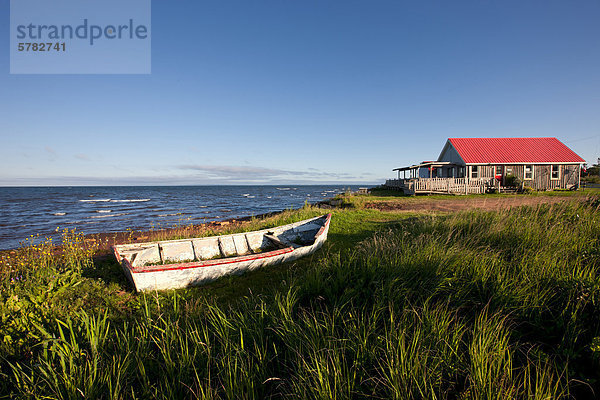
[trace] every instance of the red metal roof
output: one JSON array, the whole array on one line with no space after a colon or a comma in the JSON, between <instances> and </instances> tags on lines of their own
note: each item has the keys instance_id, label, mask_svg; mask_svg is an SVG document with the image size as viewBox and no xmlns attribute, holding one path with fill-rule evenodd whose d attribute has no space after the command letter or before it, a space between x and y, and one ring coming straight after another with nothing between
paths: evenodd
<instances>
[{"instance_id":1,"label":"red metal roof","mask_svg":"<svg viewBox=\"0 0 600 400\"><path fill-rule=\"evenodd\" d=\"M466 163L497 164L512 163L586 163L583 159L556 138L550 137L541 138L539 137L532 137L530 138L452 138L448 139L464 161Z\"/></svg>"}]
</instances>

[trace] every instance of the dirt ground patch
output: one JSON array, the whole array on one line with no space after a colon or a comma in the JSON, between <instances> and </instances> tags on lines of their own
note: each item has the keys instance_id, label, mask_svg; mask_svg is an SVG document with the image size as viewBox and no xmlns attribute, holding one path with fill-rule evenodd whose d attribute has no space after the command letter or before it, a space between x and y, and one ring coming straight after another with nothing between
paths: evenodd
<instances>
[{"instance_id":1,"label":"dirt ground patch","mask_svg":"<svg viewBox=\"0 0 600 400\"><path fill-rule=\"evenodd\" d=\"M478 197L461 198L451 197L447 199L441 199L437 198L431 199L425 197L415 198L403 198L365 203L365 208L376 209L383 211L416 212L451 212L472 209L495 210L505 209L513 207L526 206L533 206L541 204L553 204L566 201L577 201L578 199L573 197L509 195L498 197L482 196Z\"/></svg>"}]
</instances>

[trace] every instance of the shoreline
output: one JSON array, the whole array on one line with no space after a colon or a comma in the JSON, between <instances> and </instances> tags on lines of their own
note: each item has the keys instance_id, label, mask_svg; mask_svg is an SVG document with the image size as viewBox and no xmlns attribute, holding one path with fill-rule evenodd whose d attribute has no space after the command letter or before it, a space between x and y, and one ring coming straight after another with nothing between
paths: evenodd
<instances>
[{"instance_id":1,"label":"shoreline","mask_svg":"<svg viewBox=\"0 0 600 400\"><path fill-rule=\"evenodd\" d=\"M84 244L89 244L93 243L99 246L96 251L102 253L108 251L112 251L112 246L116 244L137 243L165 240L158 238L162 235L176 234L178 231L193 235L195 233L200 234L210 230L217 234L222 231L229 228L241 226L253 220L261 220L278 215L289 210L295 211L303 208L301 208L286 209L259 214L251 216L245 216L237 218L229 218L218 221L214 220L200 223L168 228L147 230L143 229L135 230L136 229L114 232L102 232L82 234ZM321 208L336 208L329 203L333 198L326 198L310 206ZM0 250L0 256L7 254L14 254L18 251L27 247L20 247ZM53 250L56 254L62 251L62 243L53 246Z\"/></svg>"},{"instance_id":2,"label":"shoreline","mask_svg":"<svg viewBox=\"0 0 600 400\"><path fill-rule=\"evenodd\" d=\"M565 200L572 196L546 196L504 195L500 197L487 195L482 197L472 198L458 198L451 196L443 199L423 197L380 198L374 201L367 200L361 205L366 209L376 209L380 211L405 213L416 212L440 212L444 213L462 211L468 209L496 210L521 206L535 206L543 203L551 204ZM113 244L136 243L164 240L164 236L176 236L178 231L187 237L202 236L209 230L215 235L227 229L238 227L254 219L260 220L278 215L289 210L295 211L304 208L303 207L285 209L249 216L202 222L194 224L158 229L131 229L114 232L101 232L82 234L84 243L95 243L98 251L110 251ZM342 201L337 202L335 197L330 197L309 205L323 209L345 208ZM23 246L0 250L0 255L14 254L18 251L28 247ZM59 252L62 247L62 243L53 245L54 251Z\"/></svg>"},{"instance_id":3,"label":"shoreline","mask_svg":"<svg viewBox=\"0 0 600 400\"><path fill-rule=\"evenodd\" d=\"M307 201L312 205L328 201L338 194L356 190L355 187L344 188L332 185L311 185L281 188L277 186L251 185L246 190L244 186L233 186L214 189L184 189L177 186L154 189L139 189L127 187L109 187L105 189L73 188L69 191L58 188L37 188L32 192L15 191L3 192L2 199L8 206L6 215L1 218L0 253L26 247L33 241L38 245L48 238L52 239L53 245L60 245L65 229L83 234L88 238L99 235L112 237L116 234L120 238L132 231L137 235L153 230L177 228L187 224L217 226L213 221L230 222L280 211L301 208Z\"/></svg>"}]
</instances>

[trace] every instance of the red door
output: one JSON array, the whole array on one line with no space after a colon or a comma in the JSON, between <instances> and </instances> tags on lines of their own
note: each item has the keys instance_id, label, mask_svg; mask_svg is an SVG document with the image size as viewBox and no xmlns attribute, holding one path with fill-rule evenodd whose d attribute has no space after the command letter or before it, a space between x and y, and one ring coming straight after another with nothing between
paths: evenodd
<instances>
[{"instance_id":1,"label":"red door","mask_svg":"<svg viewBox=\"0 0 600 400\"><path fill-rule=\"evenodd\" d=\"M495 178L503 184L504 184L503 179L504 174L503 173L504 171L503 166L499 165L495 167Z\"/></svg>"}]
</instances>

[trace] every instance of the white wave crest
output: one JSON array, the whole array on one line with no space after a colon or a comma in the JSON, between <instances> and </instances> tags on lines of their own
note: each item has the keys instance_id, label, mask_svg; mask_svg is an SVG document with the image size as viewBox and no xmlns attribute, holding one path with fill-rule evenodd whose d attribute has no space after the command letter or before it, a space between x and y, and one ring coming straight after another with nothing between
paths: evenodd
<instances>
[{"instance_id":1,"label":"white wave crest","mask_svg":"<svg viewBox=\"0 0 600 400\"><path fill-rule=\"evenodd\" d=\"M105 215L91 216L87 218L97 219L102 218L114 217L128 215L128 213L118 213L116 214L109 214Z\"/></svg>"},{"instance_id":2,"label":"white wave crest","mask_svg":"<svg viewBox=\"0 0 600 400\"><path fill-rule=\"evenodd\" d=\"M110 202L120 203L121 202L146 202L152 200L150 199L130 199L116 200L112 200L111 198Z\"/></svg>"},{"instance_id":3,"label":"white wave crest","mask_svg":"<svg viewBox=\"0 0 600 400\"><path fill-rule=\"evenodd\" d=\"M106 202L113 201L110 199L81 199L83 200L79 200L79 202Z\"/></svg>"}]
</instances>

